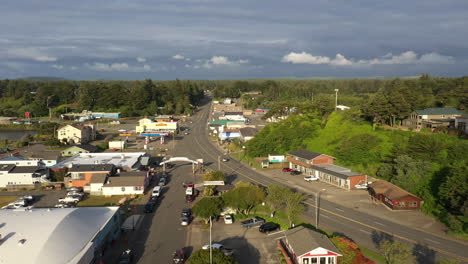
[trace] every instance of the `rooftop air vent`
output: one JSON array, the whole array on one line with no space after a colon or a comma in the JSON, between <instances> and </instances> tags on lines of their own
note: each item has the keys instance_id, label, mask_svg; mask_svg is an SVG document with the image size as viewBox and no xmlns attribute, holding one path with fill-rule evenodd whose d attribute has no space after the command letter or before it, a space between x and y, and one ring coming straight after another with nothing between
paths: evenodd
<instances>
[{"instance_id":1,"label":"rooftop air vent","mask_svg":"<svg viewBox=\"0 0 468 264\"><path fill-rule=\"evenodd\" d=\"M18 245L21 246L26 242L26 239L22 239L18 241Z\"/></svg>"}]
</instances>

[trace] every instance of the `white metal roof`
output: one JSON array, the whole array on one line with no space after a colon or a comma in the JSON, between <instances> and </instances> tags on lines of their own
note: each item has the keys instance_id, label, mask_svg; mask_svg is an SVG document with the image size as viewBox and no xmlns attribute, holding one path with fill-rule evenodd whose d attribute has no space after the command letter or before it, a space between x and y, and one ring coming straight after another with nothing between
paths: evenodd
<instances>
[{"instance_id":1,"label":"white metal roof","mask_svg":"<svg viewBox=\"0 0 468 264\"><path fill-rule=\"evenodd\" d=\"M146 154L145 152L125 152L123 153L119 152L117 153L80 153L65 160L53 166L52 168L58 168L71 167L71 165L86 164L113 164L117 167L126 168L134 168L139 162L140 157Z\"/></svg>"},{"instance_id":2,"label":"white metal roof","mask_svg":"<svg viewBox=\"0 0 468 264\"><path fill-rule=\"evenodd\" d=\"M88 207L86 208L63 208L59 209L35 208L28 210L23 209L19 210L0 210L0 232L1 236L0 249L0 263L5 264L15 264L20 263L24 264L43 263L54 264L75 263L89 246L96 235L101 229L112 217L117 211L119 207Z\"/></svg>"}]
</instances>

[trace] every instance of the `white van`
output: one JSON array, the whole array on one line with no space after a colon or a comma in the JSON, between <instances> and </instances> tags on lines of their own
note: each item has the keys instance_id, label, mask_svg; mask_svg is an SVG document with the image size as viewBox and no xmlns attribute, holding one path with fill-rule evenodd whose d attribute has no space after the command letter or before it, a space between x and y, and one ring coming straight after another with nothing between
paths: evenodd
<instances>
[{"instance_id":1,"label":"white van","mask_svg":"<svg viewBox=\"0 0 468 264\"><path fill-rule=\"evenodd\" d=\"M152 192L152 196L155 197L153 196L159 197L161 189L161 186L158 186L154 187L154 188Z\"/></svg>"},{"instance_id":2,"label":"white van","mask_svg":"<svg viewBox=\"0 0 468 264\"><path fill-rule=\"evenodd\" d=\"M191 187L187 187L186 190L186 195L191 195L189 196L193 195L194 190L193 189L195 188Z\"/></svg>"}]
</instances>

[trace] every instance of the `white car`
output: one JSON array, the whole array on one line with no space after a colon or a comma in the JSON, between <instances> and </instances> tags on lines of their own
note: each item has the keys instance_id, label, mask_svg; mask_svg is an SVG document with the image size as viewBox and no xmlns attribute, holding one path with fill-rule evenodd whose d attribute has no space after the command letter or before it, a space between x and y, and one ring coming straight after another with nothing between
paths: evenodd
<instances>
[{"instance_id":1,"label":"white car","mask_svg":"<svg viewBox=\"0 0 468 264\"><path fill-rule=\"evenodd\" d=\"M158 186L154 187L154 188L152 192L152 196L155 197L159 197L161 189L161 186Z\"/></svg>"},{"instance_id":2,"label":"white car","mask_svg":"<svg viewBox=\"0 0 468 264\"><path fill-rule=\"evenodd\" d=\"M368 184L364 184L366 183L362 184L359 184L355 185L355 189L363 190L367 190L368 188Z\"/></svg>"},{"instance_id":3,"label":"white car","mask_svg":"<svg viewBox=\"0 0 468 264\"><path fill-rule=\"evenodd\" d=\"M312 176L307 176L303 178L305 179L304 180L309 182L312 181L317 181L320 179L318 177Z\"/></svg>"},{"instance_id":4,"label":"white car","mask_svg":"<svg viewBox=\"0 0 468 264\"><path fill-rule=\"evenodd\" d=\"M77 203L81 200L80 197L76 196L68 196L64 198L60 198L58 201L60 203Z\"/></svg>"},{"instance_id":5,"label":"white car","mask_svg":"<svg viewBox=\"0 0 468 264\"><path fill-rule=\"evenodd\" d=\"M233 223L233 219L231 215L230 214L226 214L225 216L224 214L224 220L225 224L231 224Z\"/></svg>"}]
</instances>

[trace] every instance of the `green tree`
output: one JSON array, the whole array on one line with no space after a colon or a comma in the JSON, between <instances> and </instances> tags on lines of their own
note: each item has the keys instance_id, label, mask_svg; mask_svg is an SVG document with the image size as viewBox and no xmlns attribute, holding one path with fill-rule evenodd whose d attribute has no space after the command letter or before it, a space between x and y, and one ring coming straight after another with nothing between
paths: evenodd
<instances>
[{"instance_id":1,"label":"green tree","mask_svg":"<svg viewBox=\"0 0 468 264\"><path fill-rule=\"evenodd\" d=\"M265 197L265 191L261 187L248 183L240 183L234 189L223 194L222 198L225 204L230 207L234 208L239 212L243 214L248 215L254 207L264 201Z\"/></svg>"},{"instance_id":2,"label":"green tree","mask_svg":"<svg viewBox=\"0 0 468 264\"><path fill-rule=\"evenodd\" d=\"M353 136L346 140L340 145L337 148L338 158L347 164L363 164L365 167L369 164L375 163L379 160L380 156L374 151L382 141L379 137L367 133L365 134L358 134Z\"/></svg>"},{"instance_id":3,"label":"green tree","mask_svg":"<svg viewBox=\"0 0 468 264\"><path fill-rule=\"evenodd\" d=\"M401 242L395 241L385 240L380 244L379 249L382 254L385 258L386 264L411 264L416 263L415 255L413 257L410 247L409 247Z\"/></svg>"},{"instance_id":4,"label":"green tree","mask_svg":"<svg viewBox=\"0 0 468 264\"><path fill-rule=\"evenodd\" d=\"M440 185L439 192L438 194L440 198L441 202L447 210L454 214L463 215L468 216L468 179L467 175L468 167L466 163L465 164L456 166L448 167L447 173L445 179Z\"/></svg>"},{"instance_id":5,"label":"green tree","mask_svg":"<svg viewBox=\"0 0 468 264\"><path fill-rule=\"evenodd\" d=\"M203 180L206 181L224 181L226 180L226 176L224 172L220 171L211 171L203 175Z\"/></svg>"},{"instance_id":6,"label":"green tree","mask_svg":"<svg viewBox=\"0 0 468 264\"><path fill-rule=\"evenodd\" d=\"M291 226L293 226L294 222L304 213L305 209L303 202L307 198L306 195L296 192L292 192L290 189L286 194L285 201L285 205L286 215L288 219L290 227Z\"/></svg>"},{"instance_id":7,"label":"green tree","mask_svg":"<svg viewBox=\"0 0 468 264\"><path fill-rule=\"evenodd\" d=\"M275 212L283 207L285 203L285 199L290 190L288 187L281 185L273 184L268 186L267 191L268 194L266 198L266 202L269 207L271 211L271 217L273 217Z\"/></svg>"},{"instance_id":8,"label":"green tree","mask_svg":"<svg viewBox=\"0 0 468 264\"><path fill-rule=\"evenodd\" d=\"M394 160L393 175L391 181L401 187L412 192L417 192L420 187L427 183L431 176L432 168L432 164L427 161L423 161L415 160L408 156L404 155L398 157Z\"/></svg>"},{"instance_id":9,"label":"green tree","mask_svg":"<svg viewBox=\"0 0 468 264\"><path fill-rule=\"evenodd\" d=\"M210 263L210 251L208 250L200 249L200 250L193 252L188 260L188 264L205 264ZM233 256L225 256L220 250L216 249L212 249L212 260L214 264L237 264Z\"/></svg>"},{"instance_id":10,"label":"green tree","mask_svg":"<svg viewBox=\"0 0 468 264\"><path fill-rule=\"evenodd\" d=\"M194 215L201 218L207 223L209 222L210 217L215 217L219 215L223 207L223 202L220 198L216 197L205 197L200 200L194 205L193 210Z\"/></svg>"}]
</instances>

